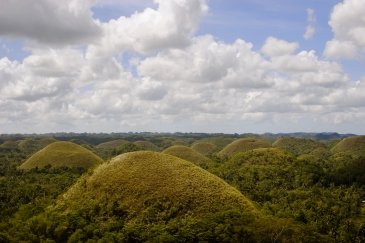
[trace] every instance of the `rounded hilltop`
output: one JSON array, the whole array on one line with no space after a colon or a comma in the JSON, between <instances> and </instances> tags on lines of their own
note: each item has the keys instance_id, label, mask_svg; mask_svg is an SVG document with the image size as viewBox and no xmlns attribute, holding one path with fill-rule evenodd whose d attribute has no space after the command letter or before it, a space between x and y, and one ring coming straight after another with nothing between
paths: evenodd
<instances>
[{"instance_id":1,"label":"rounded hilltop","mask_svg":"<svg viewBox=\"0 0 365 243\"><path fill-rule=\"evenodd\" d=\"M205 156L208 156L212 154L217 151L218 147L214 144L209 142L199 141L197 142L196 142L190 147L194 150L200 153Z\"/></svg>"},{"instance_id":2,"label":"rounded hilltop","mask_svg":"<svg viewBox=\"0 0 365 243\"><path fill-rule=\"evenodd\" d=\"M342 140L334 146L331 150L331 152L335 154L338 153L348 153L356 156L365 155L365 136L352 136L354 137L349 137Z\"/></svg>"},{"instance_id":3,"label":"rounded hilltop","mask_svg":"<svg viewBox=\"0 0 365 243\"><path fill-rule=\"evenodd\" d=\"M19 168L25 170L36 168L36 167L41 168L48 166L55 167L79 167L87 169L95 166L103 162L103 160L89 150L79 145L69 142L60 141L52 143L40 150L34 154L22 164Z\"/></svg>"},{"instance_id":4,"label":"rounded hilltop","mask_svg":"<svg viewBox=\"0 0 365 243\"><path fill-rule=\"evenodd\" d=\"M283 137L278 139L273 143L273 147L279 148L289 152L297 156L305 154L309 154L316 150L320 148L326 150L327 150L327 148L325 144L311 139L301 138L287 137Z\"/></svg>"},{"instance_id":5,"label":"rounded hilltop","mask_svg":"<svg viewBox=\"0 0 365 243\"><path fill-rule=\"evenodd\" d=\"M82 178L73 186L51 207L44 213L33 219L33 225L37 225L37 220L41 220L50 230L39 233L58 241L85 241L91 238L97 239L101 238L105 241L140 242L148 241L155 242L166 242L221 241L228 240L233 241L244 238L253 241L258 237L264 237L271 233L272 227L268 227L269 222L264 219L252 203L237 190L221 179L190 162L162 153L146 151L139 151L120 155L96 168L92 173ZM252 228L259 227L260 231L252 233Z\"/></svg>"},{"instance_id":6,"label":"rounded hilltop","mask_svg":"<svg viewBox=\"0 0 365 243\"><path fill-rule=\"evenodd\" d=\"M261 139L249 138L243 138L234 141L222 149L218 154L219 157L230 157L240 152L244 152L255 149L260 148L267 148L271 147L271 144L267 141Z\"/></svg>"},{"instance_id":7,"label":"rounded hilltop","mask_svg":"<svg viewBox=\"0 0 365 243\"><path fill-rule=\"evenodd\" d=\"M174 145L164 150L163 153L175 156L177 157L193 163L203 168L207 168L212 162L210 159L196 151L189 147L181 145Z\"/></svg>"},{"instance_id":8,"label":"rounded hilltop","mask_svg":"<svg viewBox=\"0 0 365 243\"><path fill-rule=\"evenodd\" d=\"M129 141L122 139L116 139L118 140L114 140L102 143L97 145L96 148L109 148L111 149L116 148L123 145L131 143Z\"/></svg>"},{"instance_id":9,"label":"rounded hilltop","mask_svg":"<svg viewBox=\"0 0 365 243\"><path fill-rule=\"evenodd\" d=\"M137 141L133 143L140 148L142 149L140 150L155 151L160 151L160 148L156 146L156 145L149 141Z\"/></svg>"}]
</instances>

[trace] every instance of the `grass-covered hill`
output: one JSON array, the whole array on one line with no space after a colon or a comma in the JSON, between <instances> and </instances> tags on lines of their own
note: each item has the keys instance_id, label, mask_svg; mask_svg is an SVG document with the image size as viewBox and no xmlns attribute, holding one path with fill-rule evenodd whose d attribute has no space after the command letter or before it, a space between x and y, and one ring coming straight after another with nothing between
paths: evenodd
<instances>
[{"instance_id":1,"label":"grass-covered hill","mask_svg":"<svg viewBox=\"0 0 365 243\"><path fill-rule=\"evenodd\" d=\"M302 138L286 137L282 137L284 138L280 138L273 143L273 147L279 148L289 152L297 156L304 154L309 154L313 151L319 148L325 149L327 148L325 144L311 139Z\"/></svg>"},{"instance_id":2,"label":"grass-covered hill","mask_svg":"<svg viewBox=\"0 0 365 243\"><path fill-rule=\"evenodd\" d=\"M201 142L199 141L193 144L192 144L191 148L196 151L204 155L204 156L208 156L211 155L218 150L218 148L215 144L208 142Z\"/></svg>"},{"instance_id":3,"label":"grass-covered hill","mask_svg":"<svg viewBox=\"0 0 365 243\"><path fill-rule=\"evenodd\" d=\"M79 145L69 142L56 142L47 146L34 154L22 164L19 168L24 170L28 170L36 167L41 168L48 166L55 167L79 167L87 169L95 166L103 162L102 159L87 149Z\"/></svg>"},{"instance_id":4,"label":"grass-covered hill","mask_svg":"<svg viewBox=\"0 0 365 243\"><path fill-rule=\"evenodd\" d=\"M160 148L156 146L156 145L149 141L137 141L133 143L140 148L142 149L140 150L153 151L160 151Z\"/></svg>"},{"instance_id":5,"label":"grass-covered hill","mask_svg":"<svg viewBox=\"0 0 365 243\"><path fill-rule=\"evenodd\" d=\"M174 145L164 150L163 153L175 156L193 163L203 168L205 168L209 167L212 162L210 159L198 152L189 147L184 146L180 145Z\"/></svg>"},{"instance_id":6,"label":"grass-covered hill","mask_svg":"<svg viewBox=\"0 0 365 243\"><path fill-rule=\"evenodd\" d=\"M57 140L53 138L38 138L40 139L32 138L25 138L27 139L20 140L18 146L19 149L27 154L31 154L43 148L52 143L57 142Z\"/></svg>"},{"instance_id":7,"label":"grass-covered hill","mask_svg":"<svg viewBox=\"0 0 365 243\"><path fill-rule=\"evenodd\" d=\"M218 156L223 158L226 157L230 157L240 152L244 152L255 149L260 148L267 148L272 147L270 143L264 140L251 138L243 138L234 141L222 149L218 154Z\"/></svg>"},{"instance_id":8,"label":"grass-covered hill","mask_svg":"<svg viewBox=\"0 0 365 243\"><path fill-rule=\"evenodd\" d=\"M120 146L124 145L131 142L128 141L123 139L116 139L118 140L114 140L102 143L97 145L96 148L102 148L111 149L116 148Z\"/></svg>"},{"instance_id":9,"label":"grass-covered hill","mask_svg":"<svg viewBox=\"0 0 365 243\"><path fill-rule=\"evenodd\" d=\"M233 242L270 242L274 236L277 242L292 242L298 232L287 223L264 219L252 203L238 191L219 178L191 163L173 156L155 152L140 151L120 155L95 169L92 174L86 176L80 180L64 194L54 206L49 208L46 212L29 220L26 225L29 229L28 239L35 241L50 239L60 242L84 242L90 239L103 242Z\"/></svg>"},{"instance_id":10,"label":"grass-covered hill","mask_svg":"<svg viewBox=\"0 0 365 243\"><path fill-rule=\"evenodd\" d=\"M212 136L214 137L210 137L199 140L199 142L208 142L213 144L217 146L219 150L224 148L226 146L231 143L235 140L233 137L219 136Z\"/></svg>"},{"instance_id":11,"label":"grass-covered hill","mask_svg":"<svg viewBox=\"0 0 365 243\"><path fill-rule=\"evenodd\" d=\"M4 141L1 145L0 143L0 148L7 149L17 149L18 147L19 142L18 141L10 140L6 140L8 141Z\"/></svg>"},{"instance_id":12,"label":"grass-covered hill","mask_svg":"<svg viewBox=\"0 0 365 243\"><path fill-rule=\"evenodd\" d=\"M331 150L332 153L348 153L356 156L363 155L365 156L365 136L355 136L353 137L345 138L335 145Z\"/></svg>"}]
</instances>

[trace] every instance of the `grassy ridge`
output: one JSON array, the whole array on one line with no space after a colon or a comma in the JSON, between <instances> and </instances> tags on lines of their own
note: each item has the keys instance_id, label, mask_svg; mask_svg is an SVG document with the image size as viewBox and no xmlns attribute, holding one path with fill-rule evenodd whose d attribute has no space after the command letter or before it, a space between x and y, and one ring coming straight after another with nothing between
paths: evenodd
<instances>
[{"instance_id":1,"label":"grassy ridge","mask_svg":"<svg viewBox=\"0 0 365 243\"><path fill-rule=\"evenodd\" d=\"M89 168L101 163L102 163L102 159L85 148L79 145L69 142L56 142L47 146L33 155L27 160L18 168L28 170L36 167L41 168L45 167L49 165L52 167L76 167Z\"/></svg>"},{"instance_id":2,"label":"grassy ridge","mask_svg":"<svg viewBox=\"0 0 365 243\"><path fill-rule=\"evenodd\" d=\"M185 146L179 145L174 145L164 150L163 153L175 156L177 157L193 163L203 168L207 168L212 162L210 159L199 153L191 148Z\"/></svg>"},{"instance_id":3,"label":"grassy ridge","mask_svg":"<svg viewBox=\"0 0 365 243\"><path fill-rule=\"evenodd\" d=\"M236 140L229 144L221 150L218 154L218 156L223 157L230 157L237 153L241 152L245 152L251 150L259 148L267 148L272 147L270 143L264 140L251 138L242 138L244 139L240 139Z\"/></svg>"}]
</instances>

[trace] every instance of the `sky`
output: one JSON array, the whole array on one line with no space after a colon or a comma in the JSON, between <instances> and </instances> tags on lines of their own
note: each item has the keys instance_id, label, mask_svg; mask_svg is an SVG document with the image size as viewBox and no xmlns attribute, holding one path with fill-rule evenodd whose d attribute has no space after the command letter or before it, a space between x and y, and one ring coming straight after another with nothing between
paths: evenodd
<instances>
[{"instance_id":1,"label":"sky","mask_svg":"<svg viewBox=\"0 0 365 243\"><path fill-rule=\"evenodd\" d=\"M281 0L101 0L0 0L0 133L97 132L193 132L226 133L331 132L365 134L365 0L307 0L303 1Z\"/></svg>"}]
</instances>

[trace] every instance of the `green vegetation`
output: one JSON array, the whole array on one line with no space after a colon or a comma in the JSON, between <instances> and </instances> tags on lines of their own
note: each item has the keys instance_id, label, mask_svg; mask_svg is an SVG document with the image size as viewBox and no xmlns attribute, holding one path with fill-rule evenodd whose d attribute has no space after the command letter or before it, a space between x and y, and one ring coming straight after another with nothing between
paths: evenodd
<instances>
[{"instance_id":1,"label":"green vegetation","mask_svg":"<svg viewBox=\"0 0 365 243\"><path fill-rule=\"evenodd\" d=\"M247 138L243 138L234 141L222 149L218 154L218 156L224 158L228 158L239 152L243 152L258 148L266 148L271 147L270 143L264 140L259 139Z\"/></svg>"},{"instance_id":2,"label":"green vegetation","mask_svg":"<svg viewBox=\"0 0 365 243\"><path fill-rule=\"evenodd\" d=\"M335 145L331 150L332 153L345 153L357 156L365 155L365 136L355 136L353 137L345 138Z\"/></svg>"},{"instance_id":3,"label":"green vegetation","mask_svg":"<svg viewBox=\"0 0 365 243\"><path fill-rule=\"evenodd\" d=\"M206 142L201 142L199 141L195 143L190 147L194 150L200 153L205 156L207 156L211 155L218 150L218 147L212 143Z\"/></svg>"},{"instance_id":4,"label":"green vegetation","mask_svg":"<svg viewBox=\"0 0 365 243\"><path fill-rule=\"evenodd\" d=\"M156 146L156 145L149 141L137 141L133 143L140 148L142 149L140 150L155 151L160 151L160 148Z\"/></svg>"},{"instance_id":5,"label":"green vegetation","mask_svg":"<svg viewBox=\"0 0 365 243\"><path fill-rule=\"evenodd\" d=\"M17 149L18 147L18 142L16 141L8 140L4 142L0 145L0 148L9 149Z\"/></svg>"},{"instance_id":6,"label":"green vegetation","mask_svg":"<svg viewBox=\"0 0 365 243\"><path fill-rule=\"evenodd\" d=\"M100 166L92 174L81 179L62 196L53 207L49 208L43 213L28 220L25 227L28 231L23 234L16 234L16 240L31 239L35 241L55 240L59 242L67 241L86 241L90 239L103 241L140 242L148 241L153 242L194 242L198 241L231 242L244 241L255 242L269 242L274 238L278 241L290 241L299 236L298 229L286 221L275 221L263 218L251 202L235 189L222 180L189 162L171 156L153 152L136 152L120 155L111 161Z\"/></svg>"},{"instance_id":7,"label":"green vegetation","mask_svg":"<svg viewBox=\"0 0 365 243\"><path fill-rule=\"evenodd\" d=\"M185 146L179 145L174 145L164 150L163 153L175 156L177 157L193 163L203 168L205 168L209 167L212 162L210 159L190 148Z\"/></svg>"},{"instance_id":8,"label":"green vegetation","mask_svg":"<svg viewBox=\"0 0 365 243\"><path fill-rule=\"evenodd\" d=\"M365 238L365 216L362 210L365 191L363 186L365 181L364 175L365 163L354 162L354 167L341 167L339 163L327 156L314 159L310 156L301 156L297 158L291 153L285 152L277 148L259 149L237 154L227 161L221 162L219 167L208 169L236 187L245 195L260 206L264 214L282 218L290 218L300 224L308 225L315 232L328 235L333 242L363 242ZM356 170L363 173L355 173Z\"/></svg>"},{"instance_id":9,"label":"green vegetation","mask_svg":"<svg viewBox=\"0 0 365 243\"><path fill-rule=\"evenodd\" d=\"M260 135L250 134L172 134L130 133L124 134L66 134L24 135L0 135L0 169L0 242L221 242L365 242L365 160L362 136L338 141L349 135L329 134L295 134L295 139L287 138L285 147L270 147L266 141L263 148L253 148L252 144L246 145L246 151L235 153L231 156L218 157L214 152L207 157L191 148L203 142L202 153L208 153L209 148L218 145L206 141L250 140L243 137L254 137L256 141L266 137L272 141L283 135L271 134ZM96 153L107 161L91 169L77 167L51 166L52 158L62 158L58 164L64 164L74 153L75 145L78 152ZM35 154L42 154L46 165L24 170L18 168L37 148L42 149ZM155 147L151 143L164 149L179 140L192 147L174 146L168 149L174 156L163 153L140 151ZM116 147L96 148L97 144L120 139L130 141ZM67 142L56 142L45 147L52 139L81 142L83 147ZM328 137L334 140L324 140Z\"/></svg>"},{"instance_id":10,"label":"green vegetation","mask_svg":"<svg viewBox=\"0 0 365 243\"><path fill-rule=\"evenodd\" d=\"M103 162L101 158L94 154L92 152L81 146L70 142L56 142L47 146L33 155L18 168L25 170L29 170L34 168L55 167L71 167L75 168L79 167L84 168L88 168L93 167Z\"/></svg>"},{"instance_id":11,"label":"green vegetation","mask_svg":"<svg viewBox=\"0 0 365 243\"><path fill-rule=\"evenodd\" d=\"M327 148L325 144L321 143L321 142L310 139L300 138L286 137L282 137L284 138L280 138L273 143L273 147L281 148L282 149L286 151L290 152L296 156L304 154L309 154L314 150L318 149L319 148L325 149Z\"/></svg>"}]
</instances>

